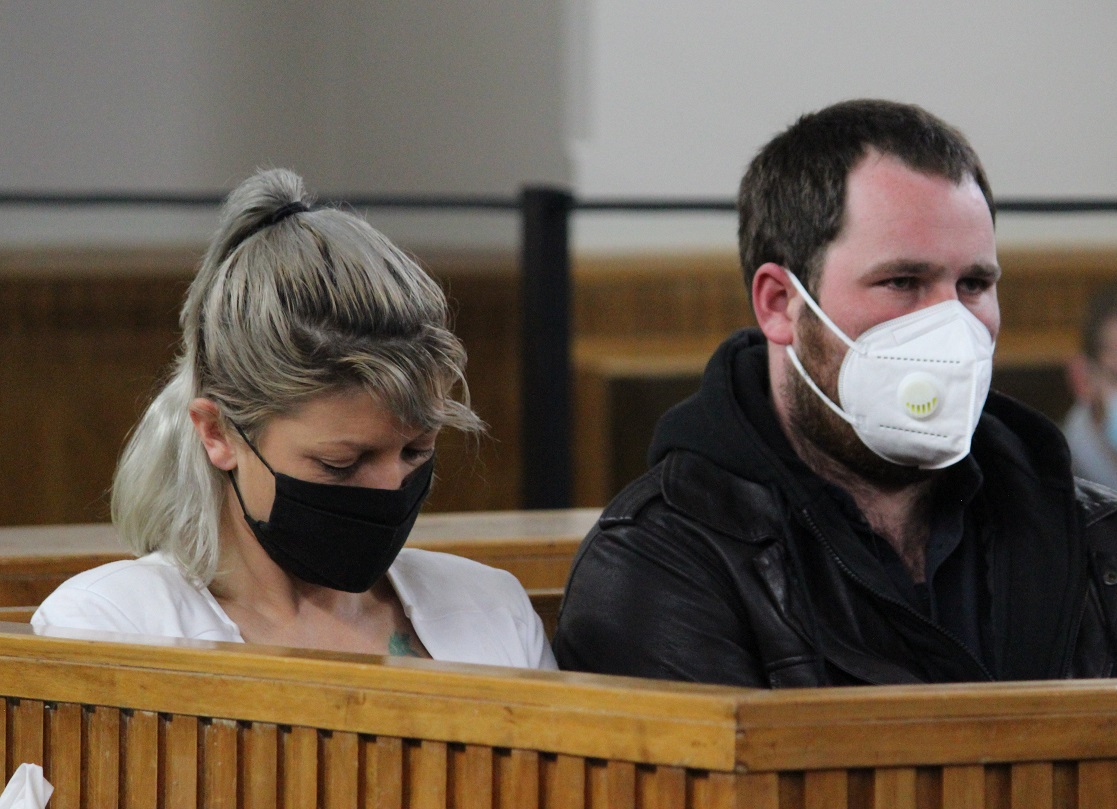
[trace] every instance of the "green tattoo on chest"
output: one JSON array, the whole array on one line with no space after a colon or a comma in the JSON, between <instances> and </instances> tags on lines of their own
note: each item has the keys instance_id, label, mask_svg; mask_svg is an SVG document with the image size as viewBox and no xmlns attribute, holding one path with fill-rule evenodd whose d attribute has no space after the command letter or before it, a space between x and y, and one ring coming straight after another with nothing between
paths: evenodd
<instances>
[{"instance_id":1,"label":"green tattoo on chest","mask_svg":"<svg viewBox=\"0 0 1117 809\"><path fill-rule=\"evenodd\" d=\"M399 656L411 656L418 657L421 655L411 647L410 633L396 631L390 636L388 646L388 651L390 655Z\"/></svg>"}]
</instances>

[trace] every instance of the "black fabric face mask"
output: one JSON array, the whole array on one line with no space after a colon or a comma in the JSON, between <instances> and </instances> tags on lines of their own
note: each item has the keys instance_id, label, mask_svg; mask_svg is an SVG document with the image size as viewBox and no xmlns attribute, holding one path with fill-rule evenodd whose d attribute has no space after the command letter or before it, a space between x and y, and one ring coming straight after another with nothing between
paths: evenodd
<instances>
[{"instance_id":1,"label":"black fabric face mask","mask_svg":"<svg viewBox=\"0 0 1117 809\"><path fill-rule=\"evenodd\" d=\"M275 478L275 498L267 521L253 519L247 512L233 472L228 472L246 521L256 538L274 562L286 572L306 582L348 592L364 592L371 588L387 571L403 546L430 490L434 465L433 457L417 469L399 490L388 490L309 482L275 472L246 438L248 445Z\"/></svg>"}]
</instances>

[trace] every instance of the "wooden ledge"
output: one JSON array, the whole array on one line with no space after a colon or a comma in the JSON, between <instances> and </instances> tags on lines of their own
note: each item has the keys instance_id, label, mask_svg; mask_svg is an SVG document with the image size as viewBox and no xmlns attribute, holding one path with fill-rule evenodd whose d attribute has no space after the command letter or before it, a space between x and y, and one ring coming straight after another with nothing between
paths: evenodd
<instances>
[{"instance_id":1,"label":"wooden ledge","mask_svg":"<svg viewBox=\"0 0 1117 809\"><path fill-rule=\"evenodd\" d=\"M24 626L0 623L0 692L10 697L86 704L381 735L493 746L729 772L734 769L737 691L707 686L678 685L652 681L248 645L198 642L71 631L40 637Z\"/></svg>"}]
</instances>

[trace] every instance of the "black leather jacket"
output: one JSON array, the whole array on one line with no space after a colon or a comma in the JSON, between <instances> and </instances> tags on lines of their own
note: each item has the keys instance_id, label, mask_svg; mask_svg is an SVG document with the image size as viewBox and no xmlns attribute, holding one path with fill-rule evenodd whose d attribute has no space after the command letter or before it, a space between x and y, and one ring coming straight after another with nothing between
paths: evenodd
<instances>
[{"instance_id":1,"label":"black leather jacket","mask_svg":"<svg viewBox=\"0 0 1117 809\"><path fill-rule=\"evenodd\" d=\"M652 447L653 468L614 499L580 549L571 571L554 645L561 668L650 677L766 687L1037 679L1110 676L1114 667L1113 627L1117 620L1117 493L1071 478L1067 451L1057 428L1041 416L1008 398L991 394L971 449L985 480L972 508L977 509L992 649L981 660L951 634L900 599L822 483L793 456L767 401L766 354L758 332L741 332L729 339L712 359L699 393L663 418Z\"/></svg>"}]
</instances>

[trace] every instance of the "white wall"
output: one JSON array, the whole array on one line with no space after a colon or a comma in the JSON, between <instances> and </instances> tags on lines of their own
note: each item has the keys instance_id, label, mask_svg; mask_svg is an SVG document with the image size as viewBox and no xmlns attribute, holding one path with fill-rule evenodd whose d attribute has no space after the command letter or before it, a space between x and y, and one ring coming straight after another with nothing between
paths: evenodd
<instances>
[{"instance_id":1,"label":"white wall","mask_svg":"<svg viewBox=\"0 0 1117 809\"><path fill-rule=\"evenodd\" d=\"M643 3L638 0L575 0L582 22L574 30L589 63L574 90L582 106L572 152L574 183L581 195L658 195L732 198L745 165L763 142L805 112L844 98L878 96L919 103L963 129L982 156L998 196L1117 196L1117 5L1093 0L1056 3L1045 0L941 0L935 3L897 3L884 0L753 2L735 3L707 0ZM579 219L578 240L583 246L615 246L625 243L733 243L732 217L640 218L583 214ZM1057 219L1005 215L1000 222L1001 241L1059 238L1117 240L1116 216Z\"/></svg>"},{"instance_id":2,"label":"white wall","mask_svg":"<svg viewBox=\"0 0 1117 809\"><path fill-rule=\"evenodd\" d=\"M523 181L568 182L569 174L563 144L561 4L539 0L416 0L408 3L347 1L309 3L101 0L0 0L0 190L122 190L221 191L262 165L287 165L304 173L310 185L324 194L401 192L516 195ZM0 208L0 242L204 240L213 224L213 213L78 210L47 215L40 209ZM516 242L516 218L462 215L441 226L429 217L382 217L411 239Z\"/></svg>"},{"instance_id":3,"label":"white wall","mask_svg":"<svg viewBox=\"0 0 1117 809\"><path fill-rule=\"evenodd\" d=\"M515 194L524 182L568 183L581 197L662 195L731 198L743 168L760 144L803 112L849 96L882 96L919 102L967 131L984 160L999 196L1117 195L1117 47L1117 5L1099 0L943 0L939 3L673 0L648 3L635 0L339 0L323 3L102 0L0 0L0 190L223 190L260 165L291 165L324 194L393 192ZM0 244L203 240L212 226L212 213L109 210L57 213L0 206ZM733 216L578 214L574 242L583 249L732 247ZM373 221L405 244L514 245L518 225L511 215L405 216L371 212ZM1117 240L1117 216L1004 217L998 226L1004 241Z\"/></svg>"}]
</instances>

